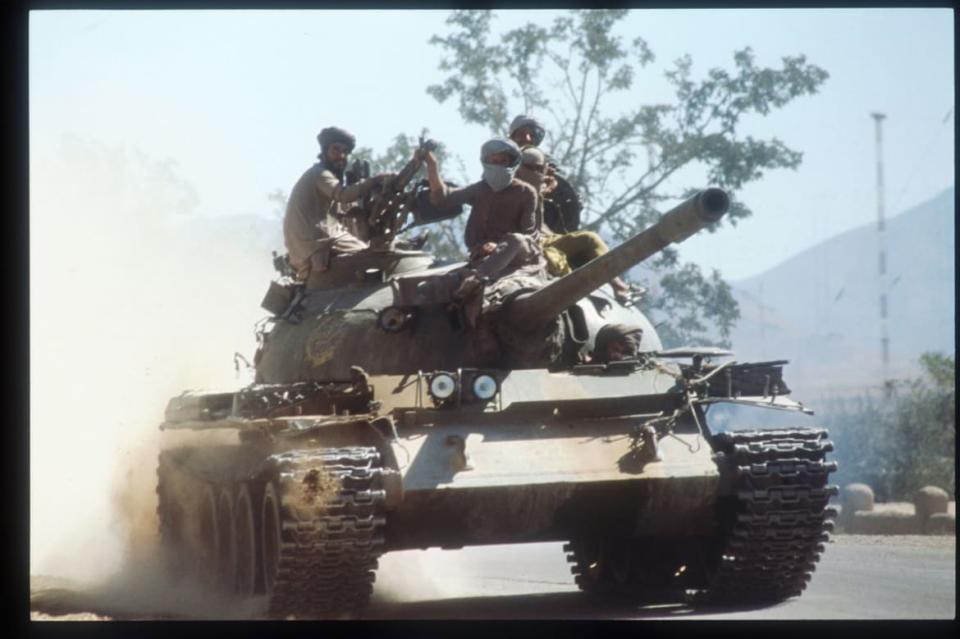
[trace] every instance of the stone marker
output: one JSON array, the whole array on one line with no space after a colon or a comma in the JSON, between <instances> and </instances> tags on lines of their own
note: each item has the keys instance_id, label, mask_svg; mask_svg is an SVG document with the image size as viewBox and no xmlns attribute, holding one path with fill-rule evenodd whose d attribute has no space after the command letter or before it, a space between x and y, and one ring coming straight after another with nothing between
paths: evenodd
<instances>
[{"instance_id":1,"label":"stone marker","mask_svg":"<svg viewBox=\"0 0 960 639\"><path fill-rule=\"evenodd\" d=\"M946 491L936 486L924 486L915 492L914 497L915 512L921 528L924 532L928 532L928 522L932 515L941 514L946 514L948 510L949 497Z\"/></svg>"},{"instance_id":2,"label":"stone marker","mask_svg":"<svg viewBox=\"0 0 960 639\"><path fill-rule=\"evenodd\" d=\"M937 535L947 535L956 533L955 515L952 513L935 513L927 519L925 530L926 534Z\"/></svg>"},{"instance_id":3,"label":"stone marker","mask_svg":"<svg viewBox=\"0 0 960 639\"><path fill-rule=\"evenodd\" d=\"M838 524L845 529L849 528L853 522L855 512L869 512L873 510L874 506L874 494L872 489L868 485L860 483L851 483L843 487L841 494L841 510Z\"/></svg>"},{"instance_id":4,"label":"stone marker","mask_svg":"<svg viewBox=\"0 0 960 639\"><path fill-rule=\"evenodd\" d=\"M844 511L850 514L859 511L872 511L874 508L874 492L868 485L860 483L851 483L844 487L842 495L842 504Z\"/></svg>"}]
</instances>

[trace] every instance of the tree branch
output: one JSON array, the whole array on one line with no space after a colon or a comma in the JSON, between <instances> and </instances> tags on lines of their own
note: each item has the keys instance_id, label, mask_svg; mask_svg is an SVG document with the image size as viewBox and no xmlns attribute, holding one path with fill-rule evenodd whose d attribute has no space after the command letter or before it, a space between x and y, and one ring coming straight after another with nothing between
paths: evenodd
<instances>
[{"instance_id":1,"label":"tree branch","mask_svg":"<svg viewBox=\"0 0 960 639\"><path fill-rule=\"evenodd\" d=\"M587 225L587 229L596 231L604 223L630 205L642 199L663 182L686 162L684 162L666 170L656 179L650 184L638 190L636 194L625 198L621 197L622 201L618 204L610 206L593 221ZM628 192L640 186L640 182L637 182L626 191Z\"/></svg>"},{"instance_id":2,"label":"tree branch","mask_svg":"<svg viewBox=\"0 0 960 639\"><path fill-rule=\"evenodd\" d=\"M587 154L590 148L590 129L597 112L600 98L603 94L603 88L604 80L603 75L599 69L597 71L597 87L594 98L593 104L590 110L584 131L584 144L582 148L580 162L577 175L579 183L583 184L586 180L585 171Z\"/></svg>"}]
</instances>

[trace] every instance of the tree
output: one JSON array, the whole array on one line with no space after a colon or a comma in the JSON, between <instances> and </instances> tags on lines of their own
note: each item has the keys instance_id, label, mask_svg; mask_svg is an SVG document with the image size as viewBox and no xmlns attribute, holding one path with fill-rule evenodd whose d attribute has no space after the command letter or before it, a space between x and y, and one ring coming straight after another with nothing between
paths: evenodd
<instances>
[{"instance_id":1,"label":"tree","mask_svg":"<svg viewBox=\"0 0 960 639\"><path fill-rule=\"evenodd\" d=\"M954 357L938 353L924 353L920 359L922 375L905 383L906 393L898 397L892 412L893 431L896 443L892 469L894 475L890 489L898 496L906 497L922 486L931 484L940 486L952 494L955 490L956 365Z\"/></svg>"},{"instance_id":2,"label":"tree","mask_svg":"<svg viewBox=\"0 0 960 639\"><path fill-rule=\"evenodd\" d=\"M427 92L441 103L454 98L464 121L485 125L494 135L504 135L515 113L550 114L545 146L584 200L584 227L623 240L655 222L664 203L686 198L697 190L677 183L687 169L699 170L706 182L728 190L732 196L731 212L725 217L732 225L751 214L748 206L734 197L743 184L759 179L769 169L798 167L803 156L776 139L764 140L739 136L738 125L746 115L765 115L800 96L815 93L829 74L799 56L783 58L781 69L757 67L750 47L733 53L734 71L711 68L703 79L694 80L692 58L683 56L665 75L675 91L677 103L644 105L616 113L615 102L634 87L635 79L655 56L640 36L627 42L616 31L627 10L573 10L545 26L531 22L495 37L491 31L491 11L453 11L447 21L452 31L429 40L445 53L439 68L450 73L441 83L428 87ZM728 286L716 271L707 278L695 264L679 265L676 251L668 248L647 264L659 287L641 305L662 323L667 343L710 343L710 324L714 325L725 344L739 311Z\"/></svg>"},{"instance_id":3,"label":"tree","mask_svg":"<svg viewBox=\"0 0 960 639\"><path fill-rule=\"evenodd\" d=\"M896 393L889 399L862 397L853 402L837 401L824 412L824 424L830 429L840 463L836 479L839 483L862 482L872 485L880 500L910 499L914 491L926 485L935 485L955 494L956 369L954 357L936 353L925 353L920 358L921 376L895 384Z\"/></svg>"}]
</instances>

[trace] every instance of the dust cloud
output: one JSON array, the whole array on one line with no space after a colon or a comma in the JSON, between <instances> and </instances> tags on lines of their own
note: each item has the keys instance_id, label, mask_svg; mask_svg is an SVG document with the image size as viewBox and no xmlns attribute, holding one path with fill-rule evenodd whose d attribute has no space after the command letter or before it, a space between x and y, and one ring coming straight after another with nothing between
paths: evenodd
<instances>
[{"instance_id":1,"label":"dust cloud","mask_svg":"<svg viewBox=\"0 0 960 639\"><path fill-rule=\"evenodd\" d=\"M258 306L273 274L270 251L283 248L279 219L253 216L201 216L197 193L172 162L66 135L54 153L32 152L30 192L30 565L33 617L147 619L245 619L261 615L264 601L228 601L204 584L170 574L158 542L156 482L161 436L159 428L168 399L188 389L233 389L249 383L253 377L242 365L235 371L234 352L251 360L255 348L254 325L268 314ZM383 556L373 601L382 603L445 596L433 577L456 569L450 553L435 550ZM166 446L182 441L180 433L163 433ZM222 438L223 432L200 436Z\"/></svg>"},{"instance_id":2,"label":"dust cloud","mask_svg":"<svg viewBox=\"0 0 960 639\"><path fill-rule=\"evenodd\" d=\"M30 171L30 575L65 579L84 586L84 593L109 595L112 608L135 608L146 600L188 613L201 601L189 584L168 582L160 569L156 529L156 471L160 440L158 428L168 399L187 389L237 388L251 381L249 370L233 368L235 351L252 360L255 323L267 314L258 306L272 273L270 250L283 248L277 221L253 216L200 217L196 212L200 204L195 188L177 173L176 164L127 149L110 148L73 136L64 136L59 147L52 152L32 151ZM228 616L244 612L221 610Z\"/></svg>"},{"instance_id":3,"label":"dust cloud","mask_svg":"<svg viewBox=\"0 0 960 639\"><path fill-rule=\"evenodd\" d=\"M460 571L460 566L455 552L433 548L426 550L399 551L386 554L380 558L371 604L381 606L419 600L431 600L445 598L451 594L448 588L443 588L435 578L440 575Z\"/></svg>"}]
</instances>

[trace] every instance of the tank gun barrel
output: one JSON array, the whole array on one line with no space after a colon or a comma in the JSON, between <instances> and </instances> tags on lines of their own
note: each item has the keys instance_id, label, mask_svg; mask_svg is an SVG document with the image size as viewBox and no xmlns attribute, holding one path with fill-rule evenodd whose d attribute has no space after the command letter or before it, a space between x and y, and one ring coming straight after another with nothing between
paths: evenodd
<instances>
[{"instance_id":1,"label":"tank gun barrel","mask_svg":"<svg viewBox=\"0 0 960 639\"><path fill-rule=\"evenodd\" d=\"M512 323L521 325L542 322L554 317L583 297L632 267L662 250L670 244L681 242L705 227L720 220L729 208L730 200L726 192L718 188L708 188L663 214L658 222L569 274L536 291L518 296L509 307L509 318Z\"/></svg>"}]
</instances>

